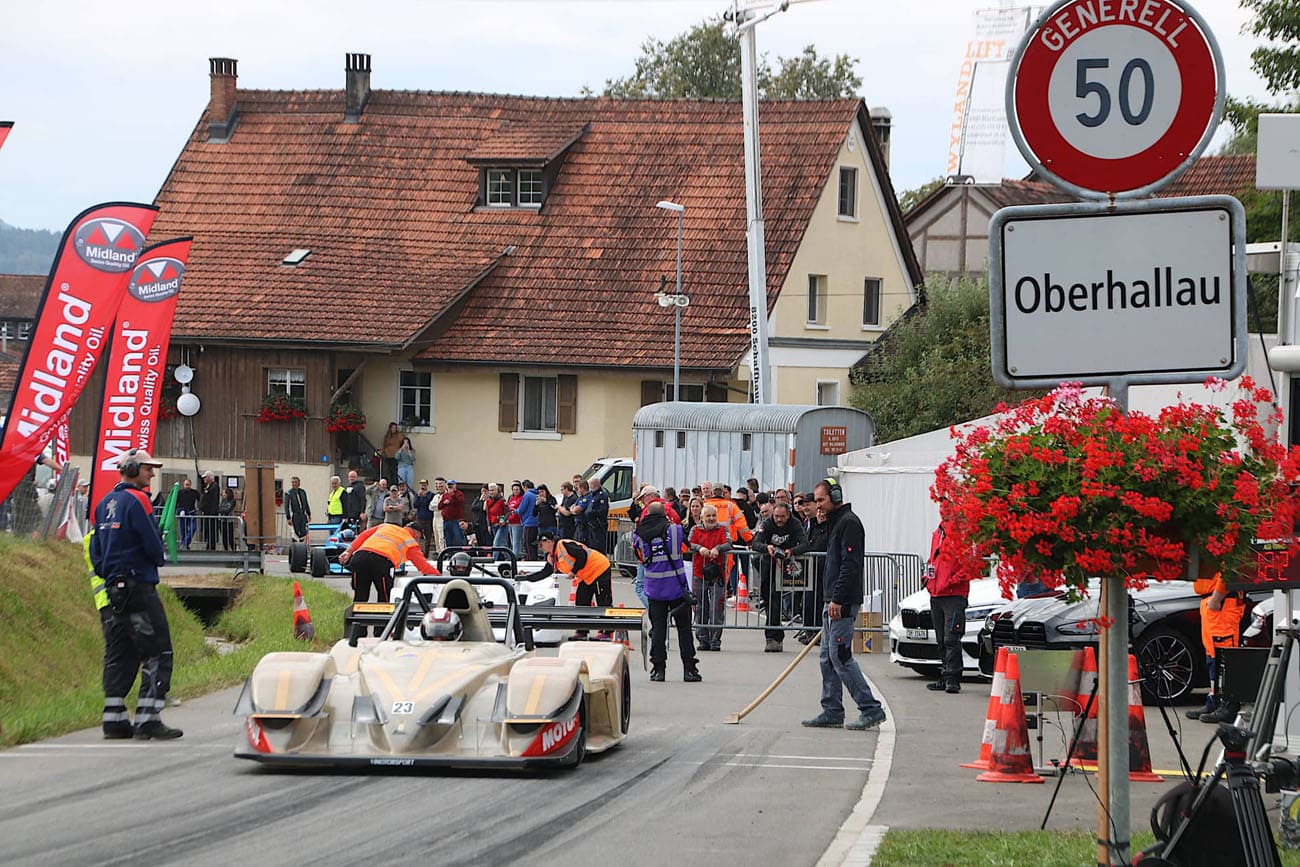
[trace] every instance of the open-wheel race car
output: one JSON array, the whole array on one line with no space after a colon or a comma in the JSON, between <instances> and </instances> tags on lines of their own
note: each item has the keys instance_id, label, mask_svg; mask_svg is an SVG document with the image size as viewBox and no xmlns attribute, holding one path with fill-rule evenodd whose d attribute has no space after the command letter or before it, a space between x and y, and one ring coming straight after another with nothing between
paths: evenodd
<instances>
[{"instance_id":1,"label":"open-wheel race car","mask_svg":"<svg viewBox=\"0 0 1300 867\"><path fill-rule=\"evenodd\" d=\"M357 530L351 522L344 520L335 522L308 524L308 541L295 541L290 544L288 558L290 571L294 573L308 572L314 577L323 577L328 574L346 574L348 570L338 562L339 556L357 536Z\"/></svg>"},{"instance_id":2,"label":"open-wheel race car","mask_svg":"<svg viewBox=\"0 0 1300 867\"><path fill-rule=\"evenodd\" d=\"M245 718L245 731L234 756L275 766L536 767L579 765L586 754L614 748L626 738L632 710L627 652L622 644L585 642L563 644L555 657L536 656L511 582L489 577L454 578L418 577L410 580L378 638L359 638L359 628L326 653L278 652L265 655L247 680L234 712ZM457 617L459 640L441 641L409 636L408 626L451 612ZM505 641L495 641L481 589L500 591L505 597ZM437 585L436 606L422 592Z\"/></svg>"}]
</instances>

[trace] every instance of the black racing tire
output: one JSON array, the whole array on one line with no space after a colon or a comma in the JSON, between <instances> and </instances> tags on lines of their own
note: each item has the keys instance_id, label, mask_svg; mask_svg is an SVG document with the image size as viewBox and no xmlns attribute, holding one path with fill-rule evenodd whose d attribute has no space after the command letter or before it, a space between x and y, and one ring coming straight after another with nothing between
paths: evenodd
<instances>
[{"instance_id":1,"label":"black racing tire","mask_svg":"<svg viewBox=\"0 0 1300 867\"><path fill-rule=\"evenodd\" d=\"M585 696L579 710L579 717L578 732L576 737L574 749L564 762L565 768L575 769L581 765L585 758L586 752L586 699Z\"/></svg>"},{"instance_id":2,"label":"black racing tire","mask_svg":"<svg viewBox=\"0 0 1300 867\"><path fill-rule=\"evenodd\" d=\"M296 541L291 543L289 548L288 561L291 573L302 573L307 571L310 548L306 543Z\"/></svg>"},{"instance_id":3,"label":"black racing tire","mask_svg":"<svg viewBox=\"0 0 1300 867\"><path fill-rule=\"evenodd\" d=\"M329 561L325 550L319 547L311 548L310 557L310 574L314 577L318 578L323 577L329 572Z\"/></svg>"},{"instance_id":4,"label":"black racing tire","mask_svg":"<svg viewBox=\"0 0 1300 867\"><path fill-rule=\"evenodd\" d=\"M620 724L622 733L626 735L629 731L632 707L631 702L632 688L629 667L625 657L621 666L622 694L620 708Z\"/></svg>"},{"instance_id":5,"label":"black racing tire","mask_svg":"<svg viewBox=\"0 0 1300 867\"><path fill-rule=\"evenodd\" d=\"M1152 704L1170 704L1185 698L1197 685L1204 662L1202 648L1185 634L1169 626L1156 626L1145 631L1134 645L1144 702Z\"/></svg>"}]
</instances>

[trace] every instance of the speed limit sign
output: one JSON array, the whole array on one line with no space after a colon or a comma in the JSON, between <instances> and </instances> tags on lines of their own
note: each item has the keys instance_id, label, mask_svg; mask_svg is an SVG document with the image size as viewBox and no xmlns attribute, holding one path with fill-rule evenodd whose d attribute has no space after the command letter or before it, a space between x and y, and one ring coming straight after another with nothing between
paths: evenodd
<instances>
[{"instance_id":1,"label":"speed limit sign","mask_svg":"<svg viewBox=\"0 0 1300 867\"><path fill-rule=\"evenodd\" d=\"M1027 161L1049 180L1078 195L1108 194L1126 197L1148 194L1175 176L1204 150L1215 130L1222 110L1223 65L1218 46L1204 21L1189 5L1165 0L1060 0L1042 15L1020 45L1008 74L1007 115L1014 139Z\"/></svg>"}]
</instances>

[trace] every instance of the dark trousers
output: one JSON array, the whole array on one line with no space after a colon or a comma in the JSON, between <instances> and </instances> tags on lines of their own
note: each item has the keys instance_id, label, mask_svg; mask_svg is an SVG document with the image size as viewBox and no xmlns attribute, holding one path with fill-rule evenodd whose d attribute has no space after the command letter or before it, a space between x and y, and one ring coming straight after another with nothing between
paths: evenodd
<instances>
[{"instance_id":1,"label":"dark trousers","mask_svg":"<svg viewBox=\"0 0 1300 867\"><path fill-rule=\"evenodd\" d=\"M532 560L539 559L537 543L538 539L539 527L535 526L524 526L524 545L525 559Z\"/></svg>"},{"instance_id":2,"label":"dark trousers","mask_svg":"<svg viewBox=\"0 0 1300 867\"><path fill-rule=\"evenodd\" d=\"M205 514L202 519L203 528L206 550L215 550L219 532L219 520L218 516Z\"/></svg>"},{"instance_id":3,"label":"dark trousers","mask_svg":"<svg viewBox=\"0 0 1300 867\"><path fill-rule=\"evenodd\" d=\"M765 624L770 627L781 627L781 571L785 561L764 555L761 559L763 576L762 587L763 599L765 610ZM769 629L764 632L767 641L783 641L785 631L778 629Z\"/></svg>"},{"instance_id":4,"label":"dark trousers","mask_svg":"<svg viewBox=\"0 0 1300 867\"><path fill-rule=\"evenodd\" d=\"M695 577L693 584L697 600L697 637L700 645L719 650L723 630L721 626L725 618L725 602L727 594L727 587L725 579L709 580Z\"/></svg>"},{"instance_id":5,"label":"dark trousers","mask_svg":"<svg viewBox=\"0 0 1300 867\"><path fill-rule=\"evenodd\" d=\"M965 633L965 612L967 601L966 597L953 596L931 597L931 615L942 662L942 679L948 683L960 684L963 668L961 641Z\"/></svg>"},{"instance_id":6,"label":"dark trousers","mask_svg":"<svg viewBox=\"0 0 1300 867\"><path fill-rule=\"evenodd\" d=\"M612 583L611 570L607 569L591 583L578 582L575 593L575 607L590 607L594 601L597 607L612 607ZM587 630L577 630L576 635L587 635Z\"/></svg>"},{"instance_id":7,"label":"dark trousers","mask_svg":"<svg viewBox=\"0 0 1300 867\"><path fill-rule=\"evenodd\" d=\"M583 543L592 549L603 553L607 553L608 543L608 534L604 524L598 526L587 523Z\"/></svg>"},{"instance_id":8,"label":"dark trousers","mask_svg":"<svg viewBox=\"0 0 1300 867\"><path fill-rule=\"evenodd\" d=\"M173 650L166 615L155 584L127 582L128 589L120 605L112 604L101 610L101 624L105 643L102 682L105 698L104 725L129 723L125 701L139 672L140 682L135 723L137 727L159 720L170 685L173 666Z\"/></svg>"},{"instance_id":9,"label":"dark trousers","mask_svg":"<svg viewBox=\"0 0 1300 867\"><path fill-rule=\"evenodd\" d=\"M352 584L354 592L354 602L365 602L369 600L370 587L374 586L377 594L376 602L387 602L391 593L393 564L385 557L372 551L361 550L354 553L347 564L352 573Z\"/></svg>"},{"instance_id":10,"label":"dark trousers","mask_svg":"<svg viewBox=\"0 0 1300 867\"><path fill-rule=\"evenodd\" d=\"M649 600L649 616L652 628L650 657L653 671L662 672L665 668L667 651L666 646L668 621L670 616L678 633L678 644L683 665L685 672L695 671L698 663L691 634L691 609L684 597L672 601Z\"/></svg>"}]
</instances>

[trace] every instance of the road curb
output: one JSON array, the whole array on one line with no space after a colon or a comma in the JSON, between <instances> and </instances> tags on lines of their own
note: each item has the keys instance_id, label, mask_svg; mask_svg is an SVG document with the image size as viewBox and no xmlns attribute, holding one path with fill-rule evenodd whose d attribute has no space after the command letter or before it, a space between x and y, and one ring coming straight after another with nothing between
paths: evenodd
<instances>
[{"instance_id":1,"label":"road curb","mask_svg":"<svg viewBox=\"0 0 1300 867\"><path fill-rule=\"evenodd\" d=\"M883 796L889 777L896 738L896 729L893 713L883 693L871 679L867 677L867 682L885 710L888 719L878 728L878 738L868 777L859 800L817 863L817 867L868 867L889 826L869 824Z\"/></svg>"}]
</instances>

